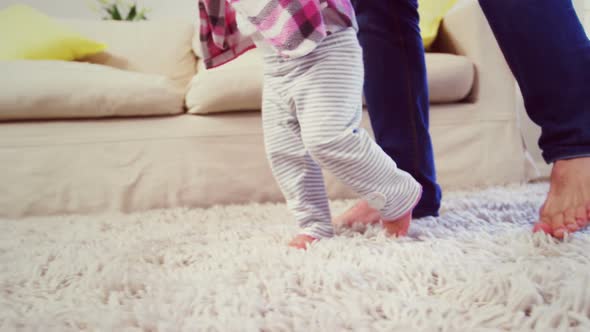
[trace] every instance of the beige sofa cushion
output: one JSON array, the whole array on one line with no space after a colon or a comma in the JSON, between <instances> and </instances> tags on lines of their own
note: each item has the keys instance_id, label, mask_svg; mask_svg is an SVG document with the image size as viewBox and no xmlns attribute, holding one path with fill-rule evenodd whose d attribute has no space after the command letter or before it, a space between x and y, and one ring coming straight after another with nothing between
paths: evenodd
<instances>
[{"instance_id":1,"label":"beige sofa cushion","mask_svg":"<svg viewBox=\"0 0 590 332\"><path fill-rule=\"evenodd\" d=\"M178 114L183 112L183 92L166 77L120 70L104 66L85 63L54 61L33 61L24 60L0 62L0 120L46 119L69 118L92 118L118 116L140 116Z\"/></svg>"},{"instance_id":2,"label":"beige sofa cushion","mask_svg":"<svg viewBox=\"0 0 590 332\"><path fill-rule=\"evenodd\" d=\"M186 105L189 113L196 114L205 114L231 111L250 110L260 110L262 102L263 65L261 59L261 53L255 49L246 53L236 60L219 67L205 71L202 61L199 65L199 72L191 81L188 87L188 92L186 98Z\"/></svg>"},{"instance_id":3,"label":"beige sofa cushion","mask_svg":"<svg viewBox=\"0 0 590 332\"><path fill-rule=\"evenodd\" d=\"M190 82L186 99L186 105L190 114L202 114L249 110L257 110L261 109L262 83L263 79L262 70L262 56L258 50L251 50L239 58L222 66L207 71L200 65L199 72ZM449 54L441 54L427 53L426 58L431 103L450 103L462 101L470 92L474 83L474 65L468 58Z\"/></svg>"},{"instance_id":4,"label":"beige sofa cushion","mask_svg":"<svg viewBox=\"0 0 590 332\"><path fill-rule=\"evenodd\" d=\"M92 63L103 64L117 68L146 73L163 75L168 77L184 89L195 73L197 60L192 50L192 40L194 32L194 22L187 20L157 20L141 22L127 22L66 19L62 21L89 38L106 43L108 47L104 53L85 59Z\"/></svg>"},{"instance_id":5,"label":"beige sofa cushion","mask_svg":"<svg viewBox=\"0 0 590 332\"><path fill-rule=\"evenodd\" d=\"M427 53L426 57L428 81L430 102L434 104L439 103L451 103L461 101L467 97L471 91L474 84L475 76L475 66L467 57L441 53Z\"/></svg>"}]
</instances>

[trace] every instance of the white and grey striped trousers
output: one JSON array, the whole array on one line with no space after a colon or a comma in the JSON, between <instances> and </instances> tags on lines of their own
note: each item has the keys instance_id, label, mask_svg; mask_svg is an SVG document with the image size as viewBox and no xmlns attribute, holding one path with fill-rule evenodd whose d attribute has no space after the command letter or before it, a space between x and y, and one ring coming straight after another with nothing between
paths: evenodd
<instances>
[{"instance_id":1,"label":"white and grey striped trousers","mask_svg":"<svg viewBox=\"0 0 590 332\"><path fill-rule=\"evenodd\" d=\"M297 59L284 59L277 55L267 54L264 59L265 65L263 97L263 123L266 152L274 175L285 197L289 208L301 226L301 233L317 238L329 237L333 235L330 210L322 173L322 168L330 171L341 181L355 190L381 212L384 220L393 220L402 216L415 206L420 197L422 188L409 174L397 168L395 163L370 137L363 129L359 128L362 114L362 101L363 71L362 52L354 30L347 29L329 36L310 54Z\"/></svg>"}]
</instances>

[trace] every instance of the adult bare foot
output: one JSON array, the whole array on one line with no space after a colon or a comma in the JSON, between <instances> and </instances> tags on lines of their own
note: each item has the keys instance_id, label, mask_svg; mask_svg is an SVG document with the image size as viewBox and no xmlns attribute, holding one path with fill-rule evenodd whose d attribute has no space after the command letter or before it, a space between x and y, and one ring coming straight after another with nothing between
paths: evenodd
<instances>
[{"instance_id":1,"label":"adult bare foot","mask_svg":"<svg viewBox=\"0 0 590 332\"><path fill-rule=\"evenodd\" d=\"M306 250L308 246L309 245L313 242L319 240L315 238L308 235L306 235L300 234L293 238L291 242L290 241L289 246L297 249L301 249Z\"/></svg>"},{"instance_id":2,"label":"adult bare foot","mask_svg":"<svg viewBox=\"0 0 590 332\"><path fill-rule=\"evenodd\" d=\"M565 234L578 231L587 227L590 220L590 157L582 158L555 161L552 171L550 182L550 189L546 200L540 212L540 220L535 226L534 231L543 231L552 235L557 238L563 238Z\"/></svg>"}]
</instances>

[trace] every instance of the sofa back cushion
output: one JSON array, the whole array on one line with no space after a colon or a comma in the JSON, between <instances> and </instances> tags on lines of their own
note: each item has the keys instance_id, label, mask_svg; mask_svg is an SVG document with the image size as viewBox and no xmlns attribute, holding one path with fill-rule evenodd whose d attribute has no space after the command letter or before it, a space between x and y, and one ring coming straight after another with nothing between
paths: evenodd
<instances>
[{"instance_id":1,"label":"sofa back cushion","mask_svg":"<svg viewBox=\"0 0 590 332\"><path fill-rule=\"evenodd\" d=\"M163 75L171 79L178 86L184 88L195 74L197 61L196 57L192 50L192 41L195 30L194 22L189 20L158 20L137 22L64 19L62 21L78 32L90 38L108 44L106 52L84 59L89 62L137 72Z\"/></svg>"},{"instance_id":2,"label":"sofa back cushion","mask_svg":"<svg viewBox=\"0 0 590 332\"><path fill-rule=\"evenodd\" d=\"M244 54L239 58L216 68L206 70L202 62L199 65L199 72L191 81L188 86L188 91L185 99L187 111L192 114L205 114L236 111L260 110L262 102L263 69L262 56L259 50L255 49Z\"/></svg>"},{"instance_id":3,"label":"sofa back cushion","mask_svg":"<svg viewBox=\"0 0 590 332\"><path fill-rule=\"evenodd\" d=\"M0 61L0 121L13 120L84 118L128 116L168 115L183 113L183 91L174 85L171 80L164 76L131 72L94 64L74 62L17 60L17 61Z\"/></svg>"},{"instance_id":4,"label":"sofa back cushion","mask_svg":"<svg viewBox=\"0 0 590 332\"><path fill-rule=\"evenodd\" d=\"M185 101L189 114L204 114L252 110L260 110L262 103L263 75L263 62L261 52L255 49L244 54L237 59L215 68L207 70L201 67L198 73L189 84ZM448 54L427 53L426 58L430 103L434 104L462 102L468 95L474 86L475 75L475 68L473 63L466 57Z\"/></svg>"}]
</instances>

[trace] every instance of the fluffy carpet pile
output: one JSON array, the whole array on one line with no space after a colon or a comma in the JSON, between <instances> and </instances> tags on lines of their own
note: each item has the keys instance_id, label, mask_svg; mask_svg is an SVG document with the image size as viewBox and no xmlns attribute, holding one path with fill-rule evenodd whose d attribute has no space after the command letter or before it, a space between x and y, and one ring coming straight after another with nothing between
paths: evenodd
<instances>
[{"instance_id":1,"label":"fluffy carpet pile","mask_svg":"<svg viewBox=\"0 0 590 332\"><path fill-rule=\"evenodd\" d=\"M540 234L531 235L531 227L547 188L545 183L446 195L441 217L416 220L407 239L387 239L378 229L369 229L363 235L350 232L316 244L307 252L288 249L285 244L297 230L284 205L257 205L221 207L204 210L165 210L126 216L62 217L0 222L0 330L77 331L484 331L510 330L527 331L590 331L590 232L586 231L559 242ZM341 212L351 202L334 202L334 212Z\"/></svg>"}]
</instances>

